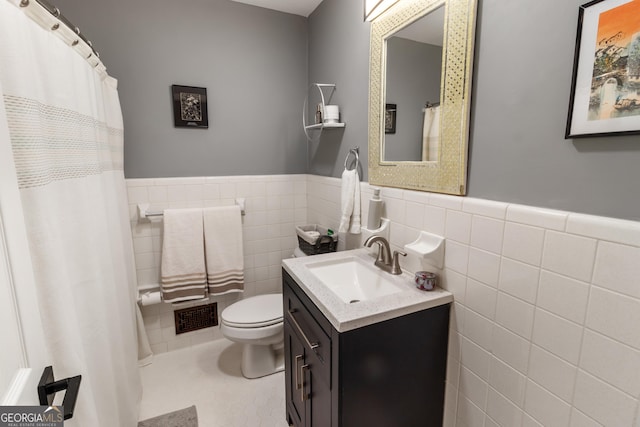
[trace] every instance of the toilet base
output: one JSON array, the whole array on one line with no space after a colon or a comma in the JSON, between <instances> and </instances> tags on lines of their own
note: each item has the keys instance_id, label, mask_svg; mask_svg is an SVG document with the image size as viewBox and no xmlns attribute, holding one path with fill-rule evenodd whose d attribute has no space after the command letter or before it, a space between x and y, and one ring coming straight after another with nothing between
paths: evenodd
<instances>
[{"instance_id":1,"label":"toilet base","mask_svg":"<svg viewBox=\"0 0 640 427\"><path fill-rule=\"evenodd\" d=\"M284 349L282 343L274 345L254 345L245 343L243 348L242 355L241 369L243 376L249 379L258 378L282 371L284 370Z\"/></svg>"}]
</instances>

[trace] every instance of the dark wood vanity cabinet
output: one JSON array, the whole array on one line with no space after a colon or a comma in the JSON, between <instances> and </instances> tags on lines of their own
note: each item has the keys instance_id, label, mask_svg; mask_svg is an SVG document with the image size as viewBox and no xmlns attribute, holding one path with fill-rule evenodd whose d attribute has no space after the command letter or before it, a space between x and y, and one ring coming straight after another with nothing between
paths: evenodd
<instances>
[{"instance_id":1,"label":"dark wood vanity cabinet","mask_svg":"<svg viewBox=\"0 0 640 427\"><path fill-rule=\"evenodd\" d=\"M442 426L443 416L450 304L447 304L340 333L334 328L317 307L300 288L287 272L283 270L286 401L287 422L297 427L414 427Z\"/></svg>"},{"instance_id":2,"label":"dark wood vanity cabinet","mask_svg":"<svg viewBox=\"0 0 640 427\"><path fill-rule=\"evenodd\" d=\"M288 418L289 424L299 427L306 426L331 426L331 362L332 358L331 349L331 326L314 305L311 311L307 308L311 302L306 296L299 297L301 291L288 276L286 282L293 282L293 285L285 285L284 298L285 375L286 383L286 397ZM291 288L296 286L296 294ZM302 298L307 299L303 305Z\"/></svg>"}]
</instances>

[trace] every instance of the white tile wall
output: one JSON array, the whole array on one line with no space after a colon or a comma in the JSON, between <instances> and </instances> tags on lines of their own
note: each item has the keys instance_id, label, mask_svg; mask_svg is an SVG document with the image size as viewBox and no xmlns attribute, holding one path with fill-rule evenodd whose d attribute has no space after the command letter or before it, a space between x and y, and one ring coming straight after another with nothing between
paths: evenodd
<instances>
[{"instance_id":1,"label":"white tile wall","mask_svg":"<svg viewBox=\"0 0 640 427\"><path fill-rule=\"evenodd\" d=\"M416 239L420 229L447 237L444 268L440 273L442 285L453 293L455 298L450 335L444 426L572 427L611 426L640 426L640 222L628 221L477 199L383 188L387 216L392 220L391 243L395 250ZM338 226L340 180L334 178L307 176L308 221ZM363 217L366 218L371 190L368 184L362 183ZM416 260L403 259L404 267L412 266Z\"/></svg>"},{"instance_id":2,"label":"white tile wall","mask_svg":"<svg viewBox=\"0 0 640 427\"><path fill-rule=\"evenodd\" d=\"M504 221L496 220L478 215L474 215L472 221L471 246L498 254L502 253L502 248L504 225Z\"/></svg>"},{"instance_id":3,"label":"white tile wall","mask_svg":"<svg viewBox=\"0 0 640 427\"><path fill-rule=\"evenodd\" d=\"M580 368L614 385L621 390L633 396L640 396L640 351L634 349L616 341L610 339L590 330L586 330L583 340L583 350L580 362ZM615 360L615 364L610 362Z\"/></svg>"},{"instance_id":4,"label":"white tile wall","mask_svg":"<svg viewBox=\"0 0 640 427\"><path fill-rule=\"evenodd\" d=\"M567 402L571 401L577 370L576 366L569 363L536 345L532 345L530 355L528 373L528 377L538 384L550 391L554 394Z\"/></svg>"},{"instance_id":5,"label":"white tile wall","mask_svg":"<svg viewBox=\"0 0 640 427\"><path fill-rule=\"evenodd\" d=\"M637 349L640 349L640 334L638 330L638 325L640 325L640 300L598 288L594 286L591 290L586 322L587 326L600 333Z\"/></svg>"},{"instance_id":6,"label":"white tile wall","mask_svg":"<svg viewBox=\"0 0 640 427\"><path fill-rule=\"evenodd\" d=\"M509 426L518 427L522 425L522 410L510 400L491 387L490 386L488 396L486 412L485 427L492 426Z\"/></svg>"},{"instance_id":7,"label":"white tile wall","mask_svg":"<svg viewBox=\"0 0 640 427\"><path fill-rule=\"evenodd\" d=\"M531 304L535 303L538 290L539 274L539 269L535 267L506 258L502 258L500 276L499 287L500 291L504 292L510 295L521 299Z\"/></svg>"},{"instance_id":8,"label":"white tile wall","mask_svg":"<svg viewBox=\"0 0 640 427\"><path fill-rule=\"evenodd\" d=\"M210 177L137 179L127 180L131 224L139 285L159 284L162 240L162 222L138 221L136 207L138 203L149 203L152 211L166 208L207 207L233 204L238 196L246 199L246 213L243 219L243 239L245 255L245 294L231 294L209 298L218 303L218 315L226 306L243 297L281 291L281 259L290 257L297 242L294 226L307 223L307 175L271 175L267 176ZM176 336L174 328L173 309L195 305L194 302L180 305L160 304L143 307L143 317L152 350L159 353L189 346L221 338L219 328L215 327Z\"/></svg>"},{"instance_id":9,"label":"white tile wall","mask_svg":"<svg viewBox=\"0 0 640 427\"><path fill-rule=\"evenodd\" d=\"M631 249L627 246L606 242L600 242L596 258L593 282L599 286L628 295L633 297L640 298L640 286L637 285L640 277L640 248Z\"/></svg>"},{"instance_id":10,"label":"white tile wall","mask_svg":"<svg viewBox=\"0 0 640 427\"><path fill-rule=\"evenodd\" d=\"M597 421L606 426L629 426L633 425L637 404L637 400L612 386L582 371L579 371L576 385L574 403L577 408L593 418Z\"/></svg>"},{"instance_id":11,"label":"white tile wall","mask_svg":"<svg viewBox=\"0 0 640 427\"><path fill-rule=\"evenodd\" d=\"M493 336L491 348L493 355L511 366L522 373L526 373L529 359L530 341L504 328L497 324L493 325Z\"/></svg>"},{"instance_id":12,"label":"white tile wall","mask_svg":"<svg viewBox=\"0 0 640 427\"><path fill-rule=\"evenodd\" d=\"M539 267L543 251L544 233L544 229L510 222L505 223L505 230L503 244L503 255L510 258L517 260Z\"/></svg>"},{"instance_id":13,"label":"white tile wall","mask_svg":"<svg viewBox=\"0 0 640 427\"><path fill-rule=\"evenodd\" d=\"M596 245L596 240L553 231L547 231L543 257L542 266L545 270L553 271L579 280L586 281L591 279L595 257Z\"/></svg>"},{"instance_id":14,"label":"white tile wall","mask_svg":"<svg viewBox=\"0 0 640 427\"><path fill-rule=\"evenodd\" d=\"M640 223L478 199L383 188L384 216L391 218L391 243L395 250L416 239L420 230L446 236L445 265L440 274L442 285L454 294L450 334L445 411L445 426L530 426L629 426L640 427L640 257ZM231 205L236 197L247 197L247 215L244 219L247 295L280 291L280 259L289 256L296 243L294 224L318 223L337 230L339 221L340 179L310 175L127 180L139 283L158 283L161 241L161 224L139 224L135 218L135 203L151 202L152 208ZM168 304L144 307L145 324L155 351L165 351L220 337L217 328L178 336L173 335L172 312ZM362 183L362 218L365 225L372 191L368 184ZM238 296L220 297L220 311ZM404 267L419 265L418 260L402 259Z\"/></svg>"},{"instance_id":15,"label":"white tile wall","mask_svg":"<svg viewBox=\"0 0 640 427\"><path fill-rule=\"evenodd\" d=\"M500 265L500 258L498 255L471 247L469 250L468 269L468 276L492 287L496 288L498 284Z\"/></svg>"},{"instance_id":16,"label":"white tile wall","mask_svg":"<svg viewBox=\"0 0 640 427\"><path fill-rule=\"evenodd\" d=\"M489 384L498 392L515 404L516 406L521 407L524 400L524 396L526 377L496 357L492 357L491 361L489 379Z\"/></svg>"},{"instance_id":17,"label":"white tile wall","mask_svg":"<svg viewBox=\"0 0 640 427\"><path fill-rule=\"evenodd\" d=\"M578 323L584 323L589 293L589 287L588 283L578 281L543 270L540 276L539 288L537 300L537 306L571 321Z\"/></svg>"},{"instance_id":18,"label":"white tile wall","mask_svg":"<svg viewBox=\"0 0 640 427\"><path fill-rule=\"evenodd\" d=\"M492 347L493 322L489 319L479 314L468 308L465 311L463 328L461 330L466 337L484 349L490 351Z\"/></svg>"},{"instance_id":19,"label":"white tile wall","mask_svg":"<svg viewBox=\"0 0 640 427\"><path fill-rule=\"evenodd\" d=\"M498 298L495 318L496 323L526 339L530 339L534 321L534 306L528 303L500 292Z\"/></svg>"},{"instance_id":20,"label":"white tile wall","mask_svg":"<svg viewBox=\"0 0 640 427\"><path fill-rule=\"evenodd\" d=\"M566 426L570 423L571 410L571 406L567 403L563 401L544 388L529 379L527 384L524 409L527 414L531 416L541 424L546 427L557 427Z\"/></svg>"},{"instance_id":21,"label":"white tile wall","mask_svg":"<svg viewBox=\"0 0 640 427\"><path fill-rule=\"evenodd\" d=\"M537 309L535 313L535 321L533 333L532 342L571 363L577 364L579 359L581 342L583 331L583 326L566 320L560 317L541 309Z\"/></svg>"}]
</instances>

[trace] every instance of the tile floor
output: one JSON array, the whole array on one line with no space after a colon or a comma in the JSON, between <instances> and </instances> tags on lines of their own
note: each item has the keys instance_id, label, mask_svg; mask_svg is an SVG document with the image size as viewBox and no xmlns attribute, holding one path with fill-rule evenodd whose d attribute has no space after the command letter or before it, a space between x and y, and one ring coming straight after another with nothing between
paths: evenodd
<instances>
[{"instance_id":1,"label":"tile floor","mask_svg":"<svg viewBox=\"0 0 640 427\"><path fill-rule=\"evenodd\" d=\"M143 396L140 408L140 420L145 419L193 405L196 405L200 427L286 427L285 414L285 388L283 372L257 379L249 380L243 377L240 370L241 346L226 339L221 339L195 346L157 355L151 365L141 368Z\"/></svg>"}]
</instances>

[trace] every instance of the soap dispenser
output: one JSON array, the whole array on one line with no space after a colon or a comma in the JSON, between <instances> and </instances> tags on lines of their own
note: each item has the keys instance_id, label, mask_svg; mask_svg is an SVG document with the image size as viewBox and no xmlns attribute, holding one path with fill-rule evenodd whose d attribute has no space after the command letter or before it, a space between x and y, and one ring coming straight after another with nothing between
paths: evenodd
<instances>
[{"instance_id":1,"label":"soap dispenser","mask_svg":"<svg viewBox=\"0 0 640 427\"><path fill-rule=\"evenodd\" d=\"M381 224L382 207L383 203L380 197L380 188L373 188L373 195L369 203L369 208L367 226L368 230L375 230L379 228Z\"/></svg>"}]
</instances>

